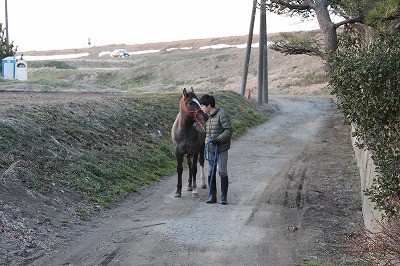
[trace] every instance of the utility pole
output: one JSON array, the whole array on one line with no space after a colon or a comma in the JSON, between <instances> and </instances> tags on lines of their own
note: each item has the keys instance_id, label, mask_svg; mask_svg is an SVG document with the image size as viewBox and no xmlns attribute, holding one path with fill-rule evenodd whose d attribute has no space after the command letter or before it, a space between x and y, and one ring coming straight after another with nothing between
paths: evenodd
<instances>
[{"instance_id":1,"label":"utility pole","mask_svg":"<svg viewBox=\"0 0 400 266\"><path fill-rule=\"evenodd\" d=\"M264 32L260 33L264 36L263 39L263 93L262 102L264 103L268 103L268 55L267 46L268 48L267 41L267 32L266 11L266 7L264 4L264 8L263 11L265 11L261 13L262 27L262 31ZM265 5L265 0L263 0L263 1Z\"/></svg>"},{"instance_id":2,"label":"utility pole","mask_svg":"<svg viewBox=\"0 0 400 266\"><path fill-rule=\"evenodd\" d=\"M259 55L258 78L258 83L257 100L258 104L268 103L268 74L267 51L267 40L266 7L266 0L261 0L260 9L260 22L259 45ZM247 47L246 56L243 74L242 79L241 91L241 96L245 95L246 86L249 64L251 49L253 34L254 24L257 2L257 0L253 0L252 14L248 39Z\"/></svg>"},{"instance_id":3,"label":"utility pole","mask_svg":"<svg viewBox=\"0 0 400 266\"><path fill-rule=\"evenodd\" d=\"M258 79L258 87L257 100L258 104L262 104L263 102L263 94L264 74L264 57L265 59L264 53L266 52L265 45L266 41L265 30L266 24L265 26L266 8L266 0L261 0L260 13L260 24L259 45L259 58Z\"/></svg>"},{"instance_id":4,"label":"utility pole","mask_svg":"<svg viewBox=\"0 0 400 266\"><path fill-rule=\"evenodd\" d=\"M241 96L244 97L246 88L247 78L249 65L251 50L252 41L253 37L254 24L256 11L257 0L253 0L253 4L252 11L250 26L248 40L247 45L245 62L243 74L242 79L241 92Z\"/></svg>"},{"instance_id":5,"label":"utility pole","mask_svg":"<svg viewBox=\"0 0 400 266\"><path fill-rule=\"evenodd\" d=\"M8 15L7 0L5 0L5 17L6 33L6 44L9 45L9 37L8 22Z\"/></svg>"}]
</instances>

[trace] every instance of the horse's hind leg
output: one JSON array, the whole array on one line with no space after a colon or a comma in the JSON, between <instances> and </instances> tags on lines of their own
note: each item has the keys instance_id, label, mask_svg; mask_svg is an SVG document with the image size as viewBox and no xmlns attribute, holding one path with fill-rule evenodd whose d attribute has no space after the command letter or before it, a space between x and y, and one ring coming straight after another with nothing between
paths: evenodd
<instances>
[{"instance_id":1,"label":"horse's hind leg","mask_svg":"<svg viewBox=\"0 0 400 266\"><path fill-rule=\"evenodd\" d=\"M180 198L182 194L182 179L183 165L182 167L183 161L183 154L176 152L177 166L177 172L178 178L177 185L177 189L175 193L175 198Z\"/></svg>"},{"instance_id":2,"label":"horse's hind leg","mask_svg":"<svg viewBox=\"0 0 400 266\"><path fill-rule=\"evenodd\" d=\"M200 150L199 155L199 161L201 168L201 178L200 176L201 182L201 188L203 189L207 189L207 185L204 170L204 164L205 160L204 155L204 148Z\"/></svg>"}]
</instances>

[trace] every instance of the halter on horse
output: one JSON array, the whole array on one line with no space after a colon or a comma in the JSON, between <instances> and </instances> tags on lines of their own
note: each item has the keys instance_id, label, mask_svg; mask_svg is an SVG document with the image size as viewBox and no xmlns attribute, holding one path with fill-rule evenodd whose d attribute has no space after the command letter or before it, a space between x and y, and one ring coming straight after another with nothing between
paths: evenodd
<instances>
[{"instance_id":1,"label":"halter on horse","mask_svg":"<svg viewBox=\"0 0 400 266\"><path fill-rule=\"evenodd\" d=\"M180 103L180 110L172 127L171 133L175 154L177 161L177 175L178 173L177 189L174 196L177 198L181 197L182 191L182 181L183 163L184 155L186 155L189 173L188 186L188 191L192 191L192 196L197 198L198 194L196 181L197 167L198 159L201 166L201 184L202 188L207 188L204 173L204 148L205 134L199 132L193 127L193 123L197 122L204 125L204 116L197 98L192 87L188 92L185 87L182 92L182 97Z\"/></svg>"}]
</instances>

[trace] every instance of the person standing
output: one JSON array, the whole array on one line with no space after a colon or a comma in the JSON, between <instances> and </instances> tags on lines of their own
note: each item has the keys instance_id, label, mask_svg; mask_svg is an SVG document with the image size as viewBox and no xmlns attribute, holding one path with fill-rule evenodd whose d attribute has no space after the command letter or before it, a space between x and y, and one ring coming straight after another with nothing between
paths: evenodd
<instances>
[{"instance_id":1,"label":"person standing","mask_svg":"<svg viewBox=\"0 0 400 266\"><path fill-rule=\"evenodd\" d=\"M209 158L213 158L217 152L218 160L217 167L212 167L210 162L210 170L208 178L209 189L210 189L209 197L206 203L217 203L216 177L217 169L221 180L221 191L220 204L225 205L229 202L227 202L228 182L229 182L227 169L228 157L228 151L230 148L233 130L228 112L215 106L215 98L211 95L205 94L200 99L201 108L208 118L205 124L206 138L206 143L210 143L208 152Z\"/></svg>"}]
</instances>

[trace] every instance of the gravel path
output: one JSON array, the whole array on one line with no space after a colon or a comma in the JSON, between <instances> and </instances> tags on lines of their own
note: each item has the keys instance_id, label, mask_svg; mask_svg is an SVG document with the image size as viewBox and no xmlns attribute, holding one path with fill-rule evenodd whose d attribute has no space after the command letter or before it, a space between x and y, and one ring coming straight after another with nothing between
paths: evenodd
<instances>
[{"instance_id":1,"label":"gravel path","mask_svg":"<svg viewBox=\"0 0 400 266\"><path fill-rule=\"evenodd\" d=\"M176 175L172 176L146 188L140 194L128 199L115 208L104 213L88 226L74 233L75 239L58 244L58 248L31 265L275 265L294 265L318 244L316 238L322 232L316 227L305 226L304 219L306 212L305 194L308 164L316 158L310 157L310 150L319 132L336 111L336 107L326 98L271 98L271 104L278 107L279 111L266 123L250 130L242 137L234 142L230 151L228 166L230 181L228 196L228 205L206 204L207 191L199 189L199 198L192 198L190 192L184 192L181 199L173 198L176 185Z\"/></svg>"}]
</instances>

